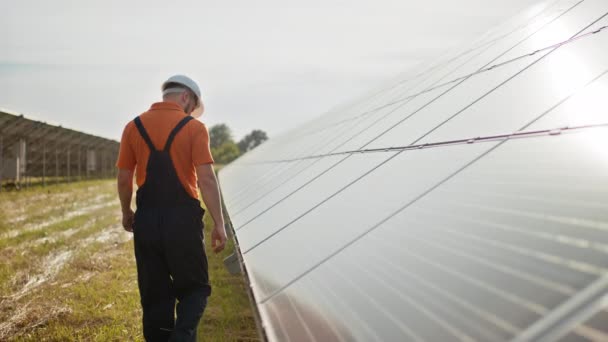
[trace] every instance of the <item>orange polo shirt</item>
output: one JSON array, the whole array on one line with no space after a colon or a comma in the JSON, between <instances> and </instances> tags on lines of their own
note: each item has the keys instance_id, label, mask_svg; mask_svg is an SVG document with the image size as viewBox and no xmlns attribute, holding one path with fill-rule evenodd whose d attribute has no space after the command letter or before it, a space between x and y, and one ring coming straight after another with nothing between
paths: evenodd
<instances>
[{"instance_id":1,"label":"orange polo shirt","mask_svg":"<svg viewBox=\"0 0 608 342\"><path fill-rule=\"evenodd\" d=\"M198 198L195 166L214 162L210 150L208 131L204 124L197 120L191 120L177 133L170 149L170 154L178 177L187 192L194 198ZM168 102L153 103L148 111L140 115L142 123L157 150L163 150L170 133L180 121L187 115L178 104ZM122 135L118 159L116 166L120 169L127 169L136 173L136 182L139 188L144 184L146 177L146 167L150 153L149 148L140 134L134 122L130 121L125 127Z\"/></svg>"}]
</instances>

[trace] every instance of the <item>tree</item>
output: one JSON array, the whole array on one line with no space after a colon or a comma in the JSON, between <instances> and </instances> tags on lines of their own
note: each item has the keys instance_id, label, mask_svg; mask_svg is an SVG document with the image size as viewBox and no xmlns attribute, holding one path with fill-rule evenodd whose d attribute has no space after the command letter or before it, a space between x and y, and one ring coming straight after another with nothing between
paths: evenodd
<instances>
[{"instance_id":1,"label":"tree","mask_svg":"<svg viewBox=\"0 0 608 342\"><path fill-rule=\"evenodd\" d=\"M251 150L259 145L268 139L266 132L259 130L254 130L242 139L238 143L238 147L241 153L244 153Z\"/></svg>"},{"instance_id":2,"label":"tree","mask_svg":"<svg viewBox=\"0 0 608 342\"><path fill-rule=\"evenodd\" d=\"M220 164L227 164L239 157L241 153L237 145L233 141L229 141L216 148L210 148L215 161Z\"/></svg>"},{"instance_id":3,"label":"tree","mask_svg":"<svg viewBox=\"0 0 608 342\"><path fill-rule=\"evenodd\" d=\"M225 124L218 124L211 127L209 131L210 147L213 148L218 148L223 145L227 143L234 143L231 131L229 127Z\"/></svg>"}]
</instances>

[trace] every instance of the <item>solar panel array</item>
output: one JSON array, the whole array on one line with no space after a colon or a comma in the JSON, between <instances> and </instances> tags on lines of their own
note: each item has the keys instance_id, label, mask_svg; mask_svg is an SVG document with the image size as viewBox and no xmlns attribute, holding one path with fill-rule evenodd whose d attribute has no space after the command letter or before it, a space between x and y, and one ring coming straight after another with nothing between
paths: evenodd
<instances>
[{"instance_id":1,"label":"solar panel array","mask_svg":"<svg viewBox=\"0 0 608 342\"><path fill-rule=\"evenodd\" d=\"M118 156L119 143L116 141L29 119L20 114L0 110L0 192L6 183L15 183L21 186L26 186L36 183L45 184L50 183L109 177L115 174L114 162ZM15 164L22 164L18 168Z\"/></svg>"},{"instance_id":2,"label":"solar panel array","mask_svg":"<svg viewBox=\"0 0 608 342\"><path fill-rule=\"evenodd\" d=\"M222 191L266 335L270 341L474 341L557 341L608 340L608 327L608 55L608 0L560 0L547 2L517 16L466 47L399 78L365 96L271 140L224 168L220 173Z\"/></svg>"}]
</instances>

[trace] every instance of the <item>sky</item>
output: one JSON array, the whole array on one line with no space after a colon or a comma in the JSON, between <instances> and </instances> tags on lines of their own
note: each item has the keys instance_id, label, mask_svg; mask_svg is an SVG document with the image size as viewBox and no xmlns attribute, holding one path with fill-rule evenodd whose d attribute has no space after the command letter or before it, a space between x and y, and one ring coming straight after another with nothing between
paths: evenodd
<instances>
[{"instance_id":1,"label":"sky","mask_svg":"<svg viewBox=\"0 0 608 342\"><path fill-rule=\"evenodd\" d=\"M271 137L314 118L401 73L470 41L519 12L539 2L535 0L352 0L348 1L328 0L292 1L288 0L224 1L192 0L161 1L155 0L56 1L0 0L0 108L23 114L27 117L101 136L118 140L126 123L161 99L160 84L172 74L186 74L199 82L206 111L200 119L209 127L219 123L227 123L237 140L254 129L263 129Z\"/></svg>"}]
</instances>

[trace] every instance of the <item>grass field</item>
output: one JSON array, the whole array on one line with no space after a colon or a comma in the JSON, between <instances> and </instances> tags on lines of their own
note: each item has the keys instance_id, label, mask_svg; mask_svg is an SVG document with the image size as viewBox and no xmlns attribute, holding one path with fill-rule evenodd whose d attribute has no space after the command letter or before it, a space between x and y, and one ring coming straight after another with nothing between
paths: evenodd
<instances>
[{"instance_id":1,"label":"grass field","mask_svg":"<svg viewBox=\"0 0 608 342\"><path fill-rule=\"evenodd\" d=\"M0 297L0 341L142 341L141 314L137 287L132 236L120 227L120 209L113 180L102 180L33 188L0 194ZM232 241L222 254L208 253L210 273L213 292L199 330L199 341L257 341L258 337L244 281L240 275L232 276L224 268L222 259L232 253L234 247ZM205 215L207 245L210 241L211 218Z\"/></svg>"}]
</instances>

